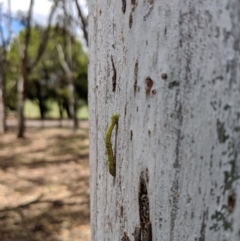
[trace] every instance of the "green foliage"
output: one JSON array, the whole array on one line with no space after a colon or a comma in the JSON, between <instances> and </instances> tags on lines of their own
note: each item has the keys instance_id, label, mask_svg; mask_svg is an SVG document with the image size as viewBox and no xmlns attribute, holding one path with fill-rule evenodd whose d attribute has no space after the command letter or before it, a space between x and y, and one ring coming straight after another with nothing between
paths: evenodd
<instances>
[{"instance_id":1,"label":"green foliage","mask_svg":"<svg viewBox=\"0 0 240 241\"><path fill-rule=\"evenodd\" d=\"M60 63L56 45L60 44L64 51L66 44L64 38L64 29L60 29L57 27L52 27L50 31L50 36L47 44L46 49L37 65L31 71L27 83L25 83L25 97L39 104L41 115L45 116L49 110L48 103L51 100L66 106L69 98L68 91L68 85L65 73ZM23 29L13 41L7 54L8 63L7 70L7 81L6 85L7 105L11 110L16 109L17 89L17 81L21 73L21 64L19 50L20 45L24 42L25 29L24 31ZM72 55L74 83L76 91L76 100L79 105L87 101L87 57L79 41L72 37ZM31 34L30 43L27 51L29 59L29 63L31 63L35 60L44 30L38 26L31 28Z\"/></svg>"}]
</instances>

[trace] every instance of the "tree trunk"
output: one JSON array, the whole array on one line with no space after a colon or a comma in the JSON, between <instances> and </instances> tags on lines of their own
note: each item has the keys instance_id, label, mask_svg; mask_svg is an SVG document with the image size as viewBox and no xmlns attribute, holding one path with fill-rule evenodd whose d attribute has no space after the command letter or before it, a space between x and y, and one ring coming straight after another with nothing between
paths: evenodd
<instances>
[{"instance_id":1,"label":"tree trunk","mask_svg":"<svg viewBox=\"0 0 240 241\"><path fill-rule=\"evenodd\" d=\"M75 90L74 89L73 80L71 79L69 79L69 86L68 84L69 90L69 108L72 120L73 120L73 129L75 132L78 128L78 122L76 110L75 105L76 107L75 102L75 98L74 94Z\"/></svg>"},{"instance_id":2,"label":"tree trunk","mask_svg":"<svg viewBox=\"0 0 240 241\"><path fill-rule=\"evenodd\" d=\"M78 122L76 114L75 103L75 90L73 82L73 73L70 67L71 65L72 67L71 61L72 63L72 54L71 41L69 37L67 36L66 35L67 43L67 51L68 63L65 59L65 57L62 48L60 44L57 45L58 55L59 55L59 59L64 70L68 81L68 85L69 101L68 100L69 106L67 111L67 113L69 109L70 115L68 112L68 117L69 115L73 121L73 130L75 131L78 127Z\"/></svg>"},{"instance_id":3,"label":"tree trunk","mask_svg":"<svg viewBox=\"0 0 240 241\"><path fill-rule=\"evenodd\" d=\"M24 137L25 126L24 119L24 101L25 97L24 88L26 81L29 77L29 75L34 68L37 64L45 51L49 36L51 21L57 6L58 1L54 1L48 19L48 24L42 36L40 44L39 44L37 53L35 57L35 58L30 60L28 54L28 49L30 44L31 34L31 26L32 16L33 10L34 0L31 0L30 3L27 16L26 23L26 27L24 35L24 43L20 43L20 38L18 42L18 43L20 59L21 59L21 77L19 77L18 84L18 124L17 137L20 138Z\"/></svg>"},{"instance_id":4,"label":"tree trunk","mask_svg":"<svg viewBox=\"0 0 240 241\"><path fill-rule=\"evenodd\" d=\"M0 58L0 95L0 135L4 133L6 129L6 116L5 99L5 90L6 72L6 48L5 50L6 45L2 46L2 51L1 49L0 54L2 55Z\"/></svg>"},{"instance_id":5,"label":"tree trunk","mask_svg":"<svg viewBox=\"0 0 240 241\"><path fill-rule=\"evenodd\" d=\"M168 241L240 240L240 72L239 40L240 36L240 0L218 1L207 0L203 1L178 0L170 1L143 0L117 1L89 0L89 29L89 102L90 126L91 208L92 240L149 240ZM119 116L118 122L112 133L112 146L115 159L116 173L115 178L109 173L104 139L111 117L116 112ZM111 137L110 129L107 134L107 139Z\"/></svg>"},{"instance_id":6,"label":"tree trunk","mask_svg":"<svg viewBox=\"0 0 240 241\"><path fill-rule=\"evenodd\" d=\"M0 135L4 133L5 132L6 124L5 113L6 115L5 110L5 98L4 95L5 97L4 89L5 91L4 86L5 86L4 81L5 83L3 73L0 73L1 77L0 75Z\"/></svg>"},{"instance_id":7,"label":"tree trunk","mask_svg":"<svg viewBox=\"0 0 240 241\"><path fill-rule=\"evenodd\" d=\"M18 101L17 106L17 116L18 122L17 137L20 138L24 137L25 126L24 116L24 79L21 74L18 79L17 92L18 96L17 101Z\"/></svg>"}]
</instances>

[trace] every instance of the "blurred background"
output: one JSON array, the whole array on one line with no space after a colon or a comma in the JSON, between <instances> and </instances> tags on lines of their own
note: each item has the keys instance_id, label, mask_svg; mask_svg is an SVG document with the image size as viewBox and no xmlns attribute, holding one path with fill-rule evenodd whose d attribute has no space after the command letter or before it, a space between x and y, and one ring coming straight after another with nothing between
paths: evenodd
<instances>
[{"instance_id":1,"label":"blurred background","mask_svg":"<svg viewBox=\"0 0 240 241\"><path fill-rule=\"evenodd\" d=\"M88 6L86 0L0 0L0 241L42 241L61 241L90 240L89 207L89 173L88 154L89 150L88 129L87 80L88 28L87 24Z\"/></svg>"}]
</instances>

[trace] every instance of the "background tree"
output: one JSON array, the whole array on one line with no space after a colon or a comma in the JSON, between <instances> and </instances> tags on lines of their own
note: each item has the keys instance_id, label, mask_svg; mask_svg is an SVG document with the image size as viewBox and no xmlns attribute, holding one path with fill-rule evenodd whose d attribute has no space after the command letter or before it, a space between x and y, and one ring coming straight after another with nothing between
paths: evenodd
<instances>
[{"instance_id":1,"label":"background tree","mask_svg":"<svg viewBox=\"0 0 240 241\"><path fill-rule=\"evenodd\" d=\"M150 0L142 1L101 1L89 0L89 44L90 48L89 75L90 151L91 183L91 210L92 240L169 240L173 241L186 240L239 240L240 214L240 94L239 42L240 36L240 7L239 0L232 0L219 2L208 0L204 1L176 0L171 2ZM119 114L118 124L112 134L112 143L116 166L116 177L109 174L104 141L106 131L113 113Z\"/></svg>"},{"instance_id":2,"label":"background tree","mask_svg":"<svg viewBox=\"0 0 240 241\"><path fill-rule=\"evenodd\" d=\"M75 88L73 78L74 78L73 74L74 70L73 68L72 47L72 23L74 22L73 13L71 2L63 0L62 2L62 6L63 14L62 25L64 30L64 36L66 45L65 46L65 55L62 47L59 43L57 46L58 53L60 62L64 71L65 71L66 78L68 81L69 103L69 111L70 115L73 120L73 127L75 131L78 127L78 120L76 114ZM86 27L86 22L82 14L80 6L79 6L77 1L76 0L76 5L79 13L81 17L80 19L81 21L81 27L83 31L86 42L88 41L88 39Z\"/></svg>"},{"instance_id":3,"label":"background tree","mask_svg":"<svg viewBox=\"0 0 240 241\"><path fill-rule=\"evenodd\" d=\"M62 117L64 109L66 110L70 118L69 105L68 80L66 79L66 75L59 59L56 45L66 46L66 40L63 33L65 30L57 26L51 28L49 33L50 37L46 46L46 50L39 61L29 75L28 80L25 84L25 98L32 100L38 104L41 117L43 120L49 109L49 100L59 102L60 116ZM72 53L73 65L75 70L73 73L73 78L74 88L78 88L78 95L75 96L76 102L76 109L79 107L82 100L87 100L87 58L79 41L71 36L72 40ZM23 40L25 34L25 30L22 30L12 43L8 52L8 62L12 64L8 68L7 94L9 97L7 103L10 109L16 109L16 88L13 88L20 73L20 59L17 51L18 47L18 42ZM45 30L46 29L36 26L31 28L31 36L28 50L30 59L36 56L41 37Z\"/></svg>"},{"instance_id":4,"label":"background tree","mask_svg":"<svg viewBox=\"0 0 240 241\"><path fill-rule=\"evenodd\" d=\"M83 35L85 39L87 47L88 45L88 22L86 16L84 16L83 11L81 8L81 7L78 2L78 0L74 0L76 5L76 10L77 8L78 15L80 22L80 26L83 32Z\"/></svg>"},{"instance_id":5,"label":"background tree","mask_svg":"<svg viewBox=\"0 0 240 241\"><path fill-rule=\"evenodd\" d=\"M0 134L3 134L6 128L6 114L5 101L6 103L5 96L5 88L6 76L7 60L6 55L7 57L7 47L10 41L12 36L11 31L11 2L12 1L8 0L8 11L7 16L3 14L2 10L2 6L0 2ZM7 31L7 37L4 33L4 29L5 29L5 34Z\"/></svg>"},{"instance_id":6,"label":"background tree","mask_svg":"<svg viewBox=\"0 0 240 241\"><path fill-rule=\"evenodd\" d=\"M29 59L29 55L28 50L29 45L31 36L31 28L32 14L34 2L34 0L31 0L27 16L25 21L26 23L24 39L23 43L19 42L19 53L21 61L21 65L20 67L21 71L21 75L19 76L17 88L18 90L18 131L17 136L19 137L23 137L24 135L24 117L23 113L24 105L24 86L25 84L28 80L29 75L40 59L45 50L49 35L50 25L54 12L57 6L57 0L53 0L53 4L48 20L48 25L41 39L41 42L39 46L37 54L34 59Z\"/></svg>"}]
</instances>

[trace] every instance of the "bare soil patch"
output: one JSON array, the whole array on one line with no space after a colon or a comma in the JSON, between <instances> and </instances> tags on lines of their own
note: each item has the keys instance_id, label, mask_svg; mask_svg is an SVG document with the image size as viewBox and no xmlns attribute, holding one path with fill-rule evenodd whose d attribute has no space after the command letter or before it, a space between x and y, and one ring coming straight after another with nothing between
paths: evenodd
<instances>
[{"instance_id":1,"label":"bare soil patch","mask_svg":"<svg viewBox=\"0 0 240 241\"><path fill-rule=\"evenodd\" d=\"M55 129L32 129L28 130L24 139L17 139L15 133L7 133L0 137L0 241L73 241L90 240L89 207L89 173L88 154L89 150L88 129L80 129L74 134L71 129L53 128Z\"/></svg>"}]
</instances>

